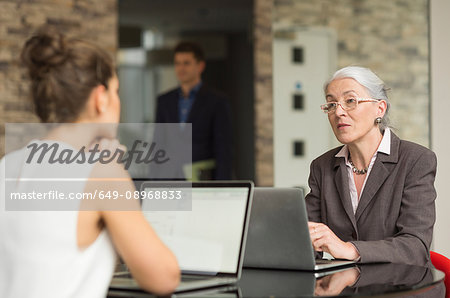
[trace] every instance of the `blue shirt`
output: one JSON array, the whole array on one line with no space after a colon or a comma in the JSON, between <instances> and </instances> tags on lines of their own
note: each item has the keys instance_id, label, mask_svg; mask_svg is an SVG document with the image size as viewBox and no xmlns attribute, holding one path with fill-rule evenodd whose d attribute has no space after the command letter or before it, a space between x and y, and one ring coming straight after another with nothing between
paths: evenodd
<instances>
[{"instance_id":1,"label":"blue shirt","mask_svg":"<svg viewBox=\"0 0 450 298\"><path fill-rule=\"evenodd\" d=\"M191 89L188 95L188 97L184 97L181 87L179 90L178 110L179 120L180 123L186 123L191 109L194 102L197 94L202 84L202 82L200 82Z\"/></svg>"}]
</instances>

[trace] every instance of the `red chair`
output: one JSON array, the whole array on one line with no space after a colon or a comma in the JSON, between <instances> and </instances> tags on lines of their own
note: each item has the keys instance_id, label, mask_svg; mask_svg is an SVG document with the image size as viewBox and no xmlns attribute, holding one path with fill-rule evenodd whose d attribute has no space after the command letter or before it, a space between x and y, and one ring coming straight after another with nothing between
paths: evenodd
<instances>
[{"instance_id":1,"label":"red chair","mask_svg":"<svg viewBox=\"0 0 450 298\"><path fill-rule=\"evenodd\" d=\"M444 281L446 289L446 298L450 298L450 259L438 253L431 251L430 252L431 261L435 268L445 273L445 277Z\"/></svg>"}]
</instances>

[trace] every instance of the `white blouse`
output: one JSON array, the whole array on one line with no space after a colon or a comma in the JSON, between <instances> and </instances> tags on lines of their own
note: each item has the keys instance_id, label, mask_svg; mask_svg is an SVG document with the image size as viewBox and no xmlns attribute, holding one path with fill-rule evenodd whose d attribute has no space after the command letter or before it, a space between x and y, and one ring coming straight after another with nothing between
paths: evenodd
<instances>
[{"instance_id":1,"label":"white blouse","mask_svg":"<svg viewBox=\"0 0 450 298\"><path fill-rule=\"evenodd\" d=\"M344 145L342 149L334 157L341 157L345 158L345 162L347 169L351 201L353 209L354 215L359 203L360 197L358 197L356 186L353 174L352 167L348 159L349 153L347 145ZM385 154L390 155L391 136L390 129L386 128L381 142L377 150L372 157L368 169L367 174L364 181L360 194L362 194L367 180L370 174L372 168L375 162L378 152L381 152Z\"/></svg>"},{"instance_id":2,"label":"white blouse","mask_svg":"<svg viewBox=\"0 0 450 298\"><path fill-rule=\"evenodd\" d=\"M5 211L5 166L7 166L7 176L8 180L24 177L28 178L16 181L13 190L19 192L28 192L33 189L39 190L42 186L42 181L34 181L31 177L56 177L55 173L63 174L76 173L88 178L92 169L92 165L75 163L63 166L64 172L59 167L56 173L55 168L44 160L39 165L25 164L24 159L27 155L24 148L5 156L0 162L1 175L0 198L0 297L105 297L115 266L116 254L107 231L103 230L94 242L86 248L79 249L77 243L77 234L78 208L68 211ZM85 181L74 184L72 191L79 192L84 192ZM72 149L66 144L59 143L62 149ZM54 181L55 189L61 188L60 182Z\"/></svg>"}]
</instances>

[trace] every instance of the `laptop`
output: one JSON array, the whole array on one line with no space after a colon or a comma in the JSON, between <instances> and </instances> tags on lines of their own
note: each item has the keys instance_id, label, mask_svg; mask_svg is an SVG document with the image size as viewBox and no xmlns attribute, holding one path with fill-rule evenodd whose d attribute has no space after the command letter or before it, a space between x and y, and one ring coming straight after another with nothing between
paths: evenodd
<instances>
[{"instance_id":1,"label":"laptop","mask_svg":"<svg viewBox=\"0 0 450 298\"><path fill-rule=\"evenodd\" d=\"M203 182L187 183L177 182L177 190L181 190L186 193L191 193L191 211L150 211L149 205L152 200L142 199L142 209L145 216L163 242L171 249L176 256L182 272L181 284L176 289L176 293L232 284L236 283L241 275L249 219L253 193L253 183L249 181L231 181L229 182ZM110 285L111 289L140 289L137 284L127 271L115 273ZM162 183L147 185L141 181L135 181L140 190L156 192Z\"/></svg>"},{"instance_id":2,"label":"laptop","mask_svg":"<svg viewBox=\"0 0 450 298\"><path fill-rule=\"evenodd\" d=\"M299 188L261 188L257 187L255 189L246 247L244 262L244 267L255 268L280 269L301 270L312 271L329 270L341 266L348 266L354 264L354 261L344 260L335 260L315 259L308 228L308 220L303 190Z\"/></svg>"}]
</instances>

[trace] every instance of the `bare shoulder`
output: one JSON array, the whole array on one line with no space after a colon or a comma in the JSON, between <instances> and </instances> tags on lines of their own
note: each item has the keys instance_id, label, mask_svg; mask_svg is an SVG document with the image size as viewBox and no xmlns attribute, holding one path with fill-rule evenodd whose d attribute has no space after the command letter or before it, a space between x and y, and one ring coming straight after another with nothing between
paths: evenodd
<instances>
[{"instance_id":1,"label":"bare shoulder","mask_svg":"<svg viewBox=\"0 0 450 298\"><path fill-rule=\"evenodd\" d=\"M93 200L89 209L90 210L94 209L101 211L113 210L120 211L125 211L140 210L139 201L134 199L134 193L135 189L134 184L128 172L124 169L123 165L115 162L104 164L96 163L86 184L86 191L92 195Z\"/></svg>"}]
</instances>

